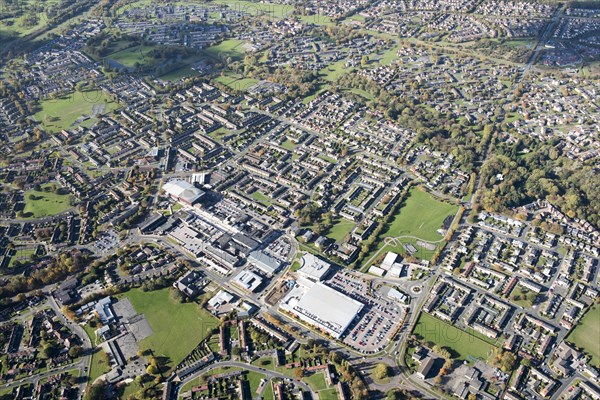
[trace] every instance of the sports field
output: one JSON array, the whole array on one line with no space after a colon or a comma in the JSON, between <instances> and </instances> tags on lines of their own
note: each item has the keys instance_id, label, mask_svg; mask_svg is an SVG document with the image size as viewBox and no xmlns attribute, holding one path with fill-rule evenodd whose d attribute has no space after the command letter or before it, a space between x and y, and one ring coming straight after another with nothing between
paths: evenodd
<instances>
[{"instance_id":1,"label":"sports field","mask_svg":"<svg viewBox=\"0 0 600 400\"><path fill-rule=\"evenodd\" d=\"M155 355L168 357L171 361L171 366L175 366L201 341L206 337L209 331L218 326L218 320L209 313L194 303L186 303L182 304L174 302L169 295L169 289L165 288L157 291L145 292L140 289L133 289L124 294L129 298L137 313L144 314L153 330L153 334L139 343L141 349L152 349Z\"/></svg>"},{"instance_id":2,"label":"sports field","mask_svg":"<svg viewBox=\"0 0 600 400\"><path fill-rule=\"evenodd\" d=\"M600 366L600 304L595 304L583 317L580 322L569 335L566 339L583 350L592 357L591 363L599 368Z\"/></svg>"},{"instance_id":3,"label":"sports field","mask_svg":"<svg viewBox=\"0 0 600 400\"><path fill-rule=\"evenodd\" d=\"M381 237L413 236L427 241L434 242L444 238L436 231L441 228L445 219L449 216L457 214L458 206L439 201L431 195L418 187L411 189L404 204L392 220L387 231Z\"/></svg>"},{"instance_id":4,"label":"sports field","mask_svg":"<svg viewBox=\"0 0 600 400\"><path fill-rule=\"evenodd\" d=\"M52 192L30 190L25 193L25 206L23 212L23 216L26 218L39 218L58 214L71 208L70 199L70 194L59 194Z\"/></svg>"},{"instance_id":5,"label":"sports field","mask_svg":"<svg viewBox=\"0 0 600 400\"><path fill-rule=\"evenodd\" d=\"M429 314L422 312L419 317L413 333L420 336L425 341L434 343L444 348L448 348L454 358L461 360L468 360L469 356L486 360L494 348L494 346L471 334L441 320Z\"/></svg>"},{"instance_id":6,"label":"sports field","mask_svg":"<svg viewBox=\"0 0 600 400\"><path fill-rule=\"evenodd\" d=\"M71 94L66 95L57 99L49 99L41 102L42 110L35 114L36 120L40 122L47 131L56 132L66 129L72 129L79 125L83 121L85 117L89 117L92 112L99 114L105 114L117 108L117 104L109 100L103 91L99 90L83 92L77 91Z\"/></svg>"}]
</instances>

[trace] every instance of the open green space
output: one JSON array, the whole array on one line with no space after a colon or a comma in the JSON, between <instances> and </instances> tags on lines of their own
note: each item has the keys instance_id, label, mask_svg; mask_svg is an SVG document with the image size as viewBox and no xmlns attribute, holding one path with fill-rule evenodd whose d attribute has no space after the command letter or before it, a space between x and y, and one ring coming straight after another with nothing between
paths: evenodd
<instances>
[{"instance_id":1,"label":"open green space","mask_svg":"<svg viewBox=\"0 0 600 400\"><path fill-rule=\"evenodd\" d=\"M243 78L242 76L235 74L226 74L216 77L214 80L227 86L232 89L237 90L244 91L259 82L257 79L249 78Z\"/></svg>"},{"instance_id":2,"label":"open green space","mask_svg":"<svg viewBox=\"0 0 600 400\"><path fill-rule=\"evenodd\" d=\"M39 218L58 214L72 208L70 201L71 194L62 194L51 192L31 190L25 192L25 206L23 212L23 216L26 218Z\"/></svg>"},{"instance_id":3,"label":"open green space","mask_svg":"<svg viewBox=\"0 0 600 400\"><path fill-rule=\"evenodd\" d=\"M346 60L341 60L325 67L319 71L319 75L323 77L327 81L333 82L337 81L340 77L346 73L351 71L351 69L346 69L345 66Z\"/></svg>"},{"instance_id":4,"label":"open green space","mask_svg":"<svg viewBox=\"0 0 600 400\"><path fill-rule=\"evenodd\" d=\"M136 67L137 62L141 65L148 65L153 63L153 59L149 53L155 48L152 46L144 46L141 45L137 46L133 46L110 54L107 58L115 61L122 65L127 67L132 68Z\"/></svg>"},{"instance_id":5,"label":"open green space","mask_svg":"<svg viewBox=\"0 0 600 400\"><path fill-rule=\"evenodd\" d=\"M262 395L263 399L264 400L274 400L274 396L273 391L272 384L270 381L266 383L266 386L264 391Z\"/></svg>"},{"instance_id":6,"label":"open green space","mask_svg":"<svg viewBox=\"0 0 600 400\"><path fill-rule=\"evenodd\" d=\"M40 122L45 129L51 132L57 132L66 129L72 129L79 125L83 122L84 117L95 120L95 117L89 118L90 114L94 111L100 114L106 114L112 111L118 107L117 103L111 101L103 91L99 90L94 90L85 92L77 91L56 99L49 99L41 102L41 110L34 115L35 119Z\"/></svg>"},{"instance_id":7,"label":"open green space","mask_svg":"<svg viewBox=\"0 0 600 400\"><path fill-rule=\"evenodd\" d=\"M591 363L597 367L600 367L600 304L594 304L587 312L569 335L567 339L592 357Z\"/></svg>"},{"instance_id":8,"label":"open green space","mask_svg":"<svg viewBox=\"0 0 600 400\"><path fill-rule=\"evenodd\" d=\"M101 348L97 348L93 350L91 363L89 373L89 382L92 383L100 376L110 371L110 364L108 356Z\"/></svg>"},{"instance_id":9,"label":"open green space","mask_svg":"<svg viewBox=\"0 0 600 400\"><path fill-rule=\"evenodd\" d=\"M287 139L280 145L283 147L291 151L293 151L296 146L291 140Z\"/></svg>"},{"instance_id":10,"label":"open green space","mask_svg":"<svg viewBox=\"0 0 600 400\"><path fill-rule=\"evenodd\" d=\"M241 60L244 56L245 51L243 47L244 42L240 40L234 39L229 39L224 41L217 45L211 46L203 50L205 54L214 59L221 61L226 61L226 59L230 57L233 60Z\"/></svg>"},{"instance_id":11,"label":"open green space","mask_svg":"<svg viewBox=\"0 0 600 400\"><path fill-rule=\"evenodd\" d=\"M374 98L372 94L365 90L356 88L351 88L353 89L348 89L347 91L358 95L362 97L367 100L373 100Z\"/></svg>"},{"instance_id":12,"label":"open green space","mask_svg":"<svg viewBox=\"0 0 600 400\"><path fill-rule=\"evenodd\" d=\"M393 219L383 237L414 236L426 241L435 242L444 238L436 231L442 227L444 221L448 216L456 214L458 210L458 206L439 201L431 195L418 187L411 189L405 202Z\"/></svg>"},{"instance_id":13,"label":"open green space","mask_svg":"<svg viewBox=\"0 0 600 400\"><path fill-rule=\"evenodd\" d=\"M163 75L159 76L160 79L167 81L176 81L182 78L190 77L199 75L198 71L193 69L188 66L185 66L180 68L173 70Z\"/></svg>"},{"instance_id":14,"label":"open green space","mask_svg":"<svg viewBox=\"0 0 600 400\"><path fill-rule=\"evenodd\" d=\"M318 392L319 398L319 400L336 400L339 398L337 392L338 391L334 388L329 388L331 389L325 389Z\"/></svg>"},{"instance_id":15,"label":"open green space","mask_svg":"<svg viewBox=\"0 0 600 400\"><path fill-rule=\"evenodd\" d=\"M515 288L511 292L509 297L511 301L517 305L522 307L525 309L532 307L537 296L535 293L530 291L522 286L517 284Z\"/></svg>"},{"instance_id":16,"label":"open green space","mask_svg":"<svg viewBox=\"0 0 600 400\"><path fill-rule=\"evenodd\" d=\"M347 220L342 218L334 223L332 227L328 231L326 236L336 241L337 242L342 241L343 238L351 232L355 225L354 221Z\"/></svg>"},{"instance_id":17,"label":"open green space","mask_svg":"<svg viewBox=\"0 0 600 400\"><path fill-rule=\"evenodd\" d=\"M454 358L463 361L468 360L469 356L486 360L494 348L494 346L468 332L464 331L429 314L422 312L413 331L416 336L425 341L433 343L449 350Z\"/></svg>"},{"instance_id":18,"label":"open green space","mask_svg":"<svg viewBox=\"0 0 600 400\"><path fill-rule=\"evenodd\" d=\"M129 298L137 313L144 314L153 330L153 335L139 342L140 349L151 349L156 356L164 356L169 358L173 366L180 362L218 325L218 320L205 310L194 303L179 303L172 300L169 295L169 288L147 292L138 289L133 289L123 294Z\"/></svg>"},{"instance_id":19,"label":"open green space","mask_svg":"<svg viewBox=\"0 0 600 400\"><path fill-rule=\"evenodd\" d=\"M303 379L304 382L311 386L312 389L318 392L320 391L328 388L325 378L322 372L314 372L312 375L306 376Z\"/></svg>"},{"instance_id":20,"label":"open green space","mask_svg":"<svg viewBox=\"0 0 600 400\"><path fill-rule=\"evenodd\" d=\"M261 192L257 190L250 196L253 198L253 199L261 203L266 206L268 206L272 203L271 202L270 198Z\"/></svg>"},{"instance_id":21,"label":"open green space","mask_svg":"<svg viewBox=\"0 0 600 400\"><path fill-rule=\"evenodd\" d=\"M55 5L60 2L57 0L45 0L41 2L34 0L9 1L3 0L0 4L0 31L4 31L18 36L24 36L30 34L47 26L49 18L46 13L46 9ZM11 13L12 10L18 10L16 14Z\"/></svg>"}]
</instances>

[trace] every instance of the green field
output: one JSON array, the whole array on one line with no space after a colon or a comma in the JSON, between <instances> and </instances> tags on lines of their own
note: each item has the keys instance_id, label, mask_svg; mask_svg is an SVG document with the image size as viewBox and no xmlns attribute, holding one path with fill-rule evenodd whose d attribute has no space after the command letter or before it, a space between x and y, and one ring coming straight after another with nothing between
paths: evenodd
<instances>
[{"instance_id":1,"label":"green field","mask_svg":"<svg viewBox=\"0 0 600 400\"><path fill-rule=\"evenodd\" d=\"M173 70L165 74L160 76L159 78L166 81L177 81L182 78L190 77L199 75L198 71L191 69L188 65L180 68Z\"/></svg>"},{"instance_id":2,"label":"green field","mask_svg":"<svg viewBox=\"0 0 600 400\"><path fill-rule=\"evenodd\" d=\"M253 193L252 193L251 197L255 200L266 206L272 205L271 204L271 199L260 191L257 190Z\"/></svg>"},{"instance_id":3,"label":"green field","mask_svg":"<svg viewBox=\"0 0 600 400\"><path fill-rule=\"evenodd\" d=\"M47 26L48 21L48 17L45 11L47 7L51 7L58 3L58 0L47 0L40 2L34 0L8 1L0 1L0 16L4 15L4 10L10 11L10 3L14 4L16 9L20 10L19 16L11 18L2 18L0 25L0 30L20 36L27 35Z\"/></svg>"},{"instance_id":4,"label":"green field","mask_svg":"<svg viewBox=\"0 0 600 400\"><path fill-rule=\"evenodd\" d=\"M325 389L328 387L324 377L323 373L319 372L314 372L312 375L306 376L303 379L304 382L311 386L312 389L318 392Z\"/></svg>"},{"instance_id":5,"label":"green field","mask_svg":"<svg viewBox=\"0 0 600 400\"><path fill-rule=\"evenodd\" d=\"M242 76L235 74L227 74L225 75L219 76L214 79L215 81L225 85L235 90L244 91L259 82L257 79L247 78L243 78Z\"/></svg>"},{"instance_id":6,"label":"green field","mask_svg":"<svg viewBox=\"0 0 600 400\"><path fill-rule=\"evenodd\" d=\"M412 188L404 204L396 215L392 220L387 231L383 235L383 237L413 236L431 242L439 241L444 238L436 231L441 228L446 217L456 214L458 210L458 206L442 202L437 200L430 194L418 188Z\"/></svg>"},{"instance_id":7,"label":"green field","mask_svg":"<svg viewBox=\"0 0 600 400\"><path fill-rule=\"evenodd\" d=\"M318 396L319 394L319 400L335 400L339 399L336 388L329 388L331 389L326 389L319 391Z\"/></svg>"},{"instance_id":8,"label":"green field","mask_svg":"<svg viewBox=\"0 0 600 400\"><path fill-rule=\"evenodd\" d=\"M203 50L204 53L210 57L221 61L225 61L229 56L233 60L241 60L244 56L245 52L242 46L243 46L244 42L240 40L234 39L229 39L224 41L217 45L209 47Z\"/></svg>"},{"instance_id":9,"label":"green field","mask_svg":"<svg viewBox=\"0 0 600 400\"><path fill-rule=\"evenodd\" d=\"M520 285L517 284L515 288L511 292L509 297L511 301L517 305L522 307L525 309L531 308L537 296L536 293L530 291Z\"/></svg>"},{"instance_id":10,"label":"green field","mask_svg":"<svg viewBox=\"0 0 600 400\"><path fill-rule=\"evenodd\" d=\"M34 190L25 191L25 206L23 212L23 216L26 218L39 218L58 214L72 208L70 201L71 194L57 194L53 192L38 191Z\"/></svg>"},{"instance_id":11,"label":"green field","mask_svg":"<svg viewBox=\"0 0 600 400\"><path fill-rule=\"evenodd\" d=\"M130 68L134 68L137 62L142 65L152 65L154 60L149 54L155 47L149 46L133 46L117 52L110 54L107 58L115 61L124 66Z\"/></svg>"},{"instance_id":12,"label":"green field","mask_svg":"<svg viewBox=\"0 0 600 400\"><path fill-rule=\"evenodd\" d=\"M271 381L270 381L266 383L265 391L264 389L262 396L264 400L274 400L274 395Z\"/></svg>"},{"instance_id":13,"label":"green field","mask_svg":"<svg viewBox=\"0 0 600 400\"><path fill-rule=\"evenodd\" d=\"M355 225L355 223L351 221L345 219L341 219L335 222L332 227L328 231L326 236L336 241L337 242L342 241L343 238L351 232Z\"/></svg>"},{"instance_id":14,"label":"green field","mask_svg":"<svg viewBox=\"0 0 600 400\"><path fill-rule=\"evenodd\" d=\"M319 71L319 75L323 77L327 81L333 82L337 81L340 77L346 73L351 71L351 68L346 70L345 66L346 60L342 60L331 64L324 68Z\"/></svg>"},{"instance_id":15,"label":"green field","mask_svg":"<svg viewBox=\"0 0 600 400\"><path fill-rule=\"evenodd\" d=\"M153 334L139 343L141 349L152 349L155 355L168 357L171 361L173 366L182 361L187 354L208 335L208 332L218 326L218 320L209 313L194 303L187 303L183 304L177 303L170 299L169 289L165 288L157 291L145 292L139 289L133 289L124 294L129 298L137 313L144 314L153 330Z\"/></svg>"},{"instance_id":16,"label":"green field","mask_svg":"<svg viewBox=\"0 0 600 400\"><path fill-rule=\"evenodd\" d=\"M107 363L108 357L101 348L96 348L92 354L92 359L90 368L89 373L89 382L93 383L98 377L110 371L110 363Z\"/></svg>"},{"instance_id":17,"label":"green field","mask_svg":"<svg viewBox=\"0 0 600 400\"><path fill-rule=\"evenodd\" d=\"M600 304L595 304L583 317L580 322L567 337L567 340L573 343L578 347L582 349L592 357L591 363L600 368Z\"/></svg>"},{"instance_id":18,"label":"green field","mask_svg":"<svg viewBox=\"0 0 600 400\"><path fill-rule=\"evenodd\" d=\"M92 91L82 92L77 91L71 94L55 99L49 99L41 102L41 111L35 114L35 119L40 122L45 129L51 132L57 132L66 129L71 129L81 124L75 121L84 115L88 117L94 108L103 108L99 114L105 114L117 108L117 104L109 100L103 91L97 90ZM90 119L95 120L95 118Z\"/></svg>"},{"instance_id":19,"label":"green field","mask_svg":"<svg viewBox=\"0 0 600 400\"><path fill-rule=\"evenodd\" d=\"M452 354L453 358L461 360L467 360L469 356L486 360L494 348L494 346L475 336L467 332L457 328L429 314L422 312L415 326L413 333L421 337L425 341L434 343L444 348L448 348Z\"/></svg>"}]
</instances>

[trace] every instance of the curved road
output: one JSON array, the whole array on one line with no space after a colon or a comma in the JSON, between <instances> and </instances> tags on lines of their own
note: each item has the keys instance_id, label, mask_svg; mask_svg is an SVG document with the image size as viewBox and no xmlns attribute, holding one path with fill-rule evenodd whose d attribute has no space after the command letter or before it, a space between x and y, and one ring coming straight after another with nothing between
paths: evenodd
<instances>
[{"instance_id":1,"label":"curved road","mask_svg":"<svg viewBox=\"0 0 600 400\"><path fill-rule=\"evenodd\" d=\"M294 382L295 385L301 388L305 391L311 393L313 399L317 399L318 397L316 393L305 383L278 372L266 369L249 364L233 361L225 361L212 364L197 371L182 381L180 386L177 389L176 397L179 398L179 390L181 386L214 369L225 367L234 367L255 372L266 375L267 379L269 380L273 378L290 379Z\"/></svg>"}]
</instances>

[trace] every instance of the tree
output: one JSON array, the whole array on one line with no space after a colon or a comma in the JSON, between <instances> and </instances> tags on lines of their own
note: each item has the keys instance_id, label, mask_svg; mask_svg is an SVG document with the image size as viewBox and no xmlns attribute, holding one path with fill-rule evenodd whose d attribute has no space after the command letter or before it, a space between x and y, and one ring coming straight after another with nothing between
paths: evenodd
<instances>
[{"instance_id":1,"label":"tree","mask_svg":"<svg viewBox=\"0 0 600 400\"><path fill-rule=\"evenodd\" d=\"M56 342L52 341L51 341L49 342L48 342L44 345L42 350L42 354L44 358L52 358L56 356L57 356L60 351L60 347Z\"/></svg>"},{"instance_id":2,"label":"tree","mask_svg":"<svg viewBox=\"0 0 600 400\"><path fill-rule=\"evenodd\" d=\"M72 346L69 350L68 353L71 358L75 358L79 357L83 355L83 349L81 346L77 345L74 345L76 346Z\"/></svg>"},{"instance_id":3,"label":"tree","mask_svg":"<svg viewBox=\"0 0 600 400\"><path fill-rule=\"evenodd\" d=\"M107 397L105 396L106 386L106 382L103 380L101 380L88 387L88 389L84 398L86 400L103 400Z\"/></svg>"},{"instance_id":4,"label":"tree","mask_svg":"<svg viewBox=\"0 0 600 400\"><path fill-rule=\"evenodd\" d=\"M304 373L304 369L300 367L294 370L294 377L298 380L299 380L303 379L305 375Z\"/></svg>"},{"instance_id":5,"label":"tree","mask_svg":"<svg viewBox=\"0 0 600 400\"><path fill-rule=\"evenodd\" d=\"M390 367L386 364L382 363L378 363L375 367L374 370L374 374L377 379L381 380L389 377L391 372Z\"/></svg>"},{"instance_id":6,"label":"tree","mask_svg":"<svg viewBox=\"0 0 600 400\"><path fill-rule=\"evenodd\" d=\"M153 375L157 375L159 372L158 367L155 365L151 364L147 367L146 371L148 374Z\"/></svg>"}]
</instances>

